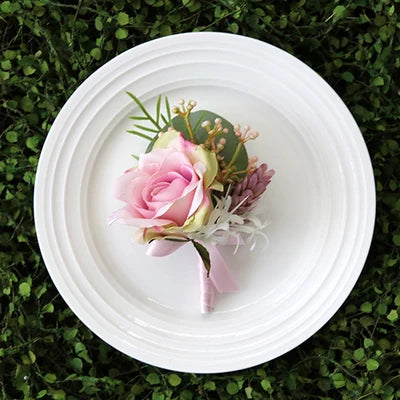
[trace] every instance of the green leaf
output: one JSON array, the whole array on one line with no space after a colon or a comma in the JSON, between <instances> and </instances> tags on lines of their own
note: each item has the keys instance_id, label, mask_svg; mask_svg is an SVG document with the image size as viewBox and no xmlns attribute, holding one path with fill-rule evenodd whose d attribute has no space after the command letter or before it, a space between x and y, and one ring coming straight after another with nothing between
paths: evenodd
<instances>
[{"instance_id":1,"label":"green leaf","mask_svg":"<svg viewBox=\"0 0 400 400\"><path fill-rule=\"evenodd\" d=\"M81 371L83 368L83 363L81 359L77 357L75 357L69 361L70 366L74 369L78 371Z\"/></svg>"},{"instance_id":2,"label":"green leaf","mask_svg":"<svg viewBox=\"0 0 400 400\"><path fill-rule=\"evenodd\" d=\"M34 67L30 66L27 66L23 68L23 71L26 76L32 75L32 74L36 72L36 69Z\"/></svg>"},{"instance_id":3,"label":"green leaf","mask_svg":"<svg viewBox=\"0 0 400 400\"><path fill-rule=\"evenodd\" d=\"M228 394L233 395L237 394L239 392L239 388L237 384L234 382L229 382L226 387L226 392L227 390Z\"/></svg>"},{"instance_id":4,"label":"green leaf","mask_svg":"<svg viewBox=\"0 0 400 400\"><path fill-rule=\"evenodd\" d=\"M387 319L392 322L394 322L398 320L398 314L397 310L393 309L392 309L387 316Z\"/></svg>"},{"instance_id":5,"label":"green leaf","mask_svg":"<svg viewBox=\"0 0 400 400\"><path fill-rule=\"evenodd\" d=\"M169 25L165 25L165 24L161 26L160 31L161 36L167 36L172 35L172 32L173 34L171 27Z\"/></svg>"},{"instance_id":6,"label":"green leaf","mask_svg":"<svg viewBox=\"0 0 400 400\"><path fill-rule=\"evenodd\" d=\"M10 76L10 73L7 71L0 70L0 78L4 81L8 80Z\"/></svg>"},{"instance_id":7,"label":"green leaf","mask_svg":"<svg viewBox=\"0 0 400 400\"><path fill-rule=\"evenodd\" d=\"M203 389L209 391L215 391L216 389L216 385L214 381L206 381L203 385Z\"/></svg>"},{"instance_id":8,"label":"green leaf","mask_svg":"<svg viewBox=\"0 0 400 400\"><path fill-rule=\"evenodd\" d=\"M129 15L124 12L120 12L117 16L117 21L119 25L123 26L128 24L129 22Z\"/></svg>"},{"instance_id":9,"label":"green leaf","mask_svg":"<svg viewBox=\"0 0 400 400\"><path fill-rule=\"evenodd\" d=\"M400 247L400 234L394 234L392 238L393 242L395 245Z\"/></svg>"},{"instance_id":10,"label":"green leaf","mask_svg":"<svg viewBox=\"0 0 400 400\"><path fill-rule=\"evenodd\" d=\"M151 373L147 375L146 380L150 385L156 385L160 383L160 378L158 374L154 373Z\"/></svg>"},{"instance_id":11,"label":"green leaf","mask_svg":"<svg viewBox=\"0 0 400 400\"><path fill-rule=\"evenodd\" d=\"M24 282L19 285L19 292L22 296L27 297L29 296L31 291L31 286L26 282Z\"/></svg>"},{"instance_id":12,"label":"green leaf","mask_svg":"<svg viewBox=\"0 0 400 400\"><path fill-rule=\"evenodd\" d=\"M237 34L239 30L239 25L235 22L233 23L231 23L228 28L230 32L231 32L235 34Z\"/></svg>"},{"instance_id":13,"label":"green leaf","mask_svg":"<svg viewBox=\"0 0 400 400\"><path fill-rule=\"evenodd\" d=\"M346 82L352 83L354 80L355 79L354 76L351 72L347 71L346 71L342 73L341 76Z\"/></svg>"},{"instance_id":14,"label":"green leaf","mask_svg":"<svg viewBox=\"0 0 400 400\"><path fill-rule=\"evenodd\" d=\"M50 304L47 304L43 307L42 312L43 313L53 313L54 311L54 305L52 303L48 303Z\"/></svg>"},{"instance_id":15,"label":"green leaf","mask_svg":"<svg viewBox=\"0 0 400 400\"><path fill-rule=\"evenodd\" d=\"M36 361L36 356L33 352L29 350L28 353L28 355L32 364L34 364Z\"/></svg>"},{"instance_id":16,"label":"green leaf","mask_svg":"<svg viewBox=\"0 0 400 400\"><path fill-rule=\"evenodd\" d=\"M380 76L378 76L374 78L371 84L373 86L383 86L384 84L384 79Z\"/></svg>"},{"instance_id":17,"label":"green leaf","mask_svg":"<svg viewBox=\"0 0 400 400\"><path fill-rule=\"evenodd\" d=\"M101 52L100 48L96 47L97 48L93 48L90 52L90 55L96 60L100 60L101 58Z\"/></svg>"},{"instance_id":18,"label":"green leaf","mask_svg":"<svg viewBox=\"0 0 400 400\"><path fill-rule=\"evenodd\" d=\"M135 135L147 140L152 141L153 139L153 138L143 133L137 131L131 130L127 130L127 132Z\"/></svg>"},{"instance_id":19,"label":"green leaf","mask_svg":"<svg viewBox=\"0 0 400 400\"><path fill-rule=\"evenodd\" d=\"M9 13L11 13L13 10L12 6L10 2L11 1L6 0L0 4L0 11L6 14Z\"/></svg>"},{"instance_id":20,"label":"green leaf","mask_svg":"<svg viewBox=\"0 0 400 400\"><path fill-rule=\"evenodd\" d=\"M47 394L47 390L41 390L36 396L37 399L39 399L43 397Z\"/></svg>"},{"instance_id":21,"label":"green leaf","mask_svg":"<svg viewBox=\"0 0 400 400\"><path fill-rule=\"evenodd\" d=\"M337 5L333 11L334 18L333 16L333 22L335 22L343 18L345 14L346 10L346 7L342 5Z\"/></svg>"},{"instance_id":22,"label":"green leaf","mask_svg":"<svg viewBox=\"0 0 400 400\"><path fill-rule=\"evenodd\" d=\"M364 346L364 348L368 349L370 347L374 346L374 341L368 338L365 338L363 342Z\"/></svg>"},{"instance_id":23,"label":"green leaf","mask_svg":"<svg viewBox=\"0 0 400 400\"><path fill-rule=\"evenodd\" d=\"M370 302L366 302L362 304L360 308L362 312L369 313L372 311L372 304Z\"/></svg>"},{"instance_id":24,"label":"green leaf","mask_svg":"<svg viewBox=\"0 0 400 400\"><path fill-rule=\"evenodd\" d=\"M211 267L210 260L210 256L208 250L201 244L193 240L192 241L193 245L197 251L201 258L203 262L204 266L207 271L207 278L209 275Z\"/></svg>"},{"instance_id":25,"label":"green leaf","mask_svg":"<svg viewBox=\"0 0 400 400\"><path fill-rule=\"evenodd\" d=\"M359 348L353 352L353 356L356 361L359 361L363 359L365 355L365 352L363 348Z\"/></svg>"},{"instance_id":26,"label":"green leaf","mask_svg":"<svg viewBox=\"0 0 400 400\"><path fill-rule=\"evenodd\" d=\"M4 70L10 70L12 67L11 61L9 60L5 60L1 62L1 68Z\"/></svg>"},{"instance_id":27,"label":"green leaf","mask_svg":"<svg viewBox=\"0 0 400 400\"><path fill-rule=\"evenodd\" d=\"M52 396L54 400L64 400L66 399L66 395L65 391L61 390L57 390L53 392Z\"/></svg>"},{"instance_id":28,"label":"green leaf","mask_svg":"<svg viewBox=\"0 0 400 400\"><path fill-rule=\"evenodd\" d=\"M177 374L170 374L168 378L168 383L169 381L170 385L175 387L176 386L181 385L179 384L183 381L182 380Z\"/></svg>"},{"instance_id":29,"label":"green leaf","mask_svg":"<svg viewBox=\"0 0 400 400\"><path fill-rule=\"evenodd\" d=\"M78 329L74 328L72 329L68 329L64 332L63 336L66 341L70 341L74 339L76 336L78 332Z\"/></svg>"},{"instance_id":30,"label":"green leaf","mask_svg":"<svg viewBox=\"0 0 400 400\"><path fill-rule=\"evenodd\" d=\"M374 359L368 359L366 363L367 370L370 371L374 371L379 368L379 362Z\"/></svg>"},{"instance_id":31,"label":"green leaf","mask_svg":"<svg viewBox=\"0 0 400 400\"><path fill-rule=\"evenodd\" d=\"M6 134L6 140L11 143L16 143L18 139L18 133L14 131L8 131Z\"/></svg>"},{"instance_id":32,"label":"green leaf","mask_svg":"<svg viewBox=\"0 0 400 400\"><path fill-rule=\"evenodd\" d=\"M263 390L268 392L269 391L272 389L271 383L269 379L264 378L261 382L261 386L263 389Z\"/></svg>"},{"instance_id":33,"label":"green leaf","mask_svg":"<svg viewBox=\"0 0 400 400\"><path fill-rule=\"evenodd\" d=\"M44 376L44 380L48 383L54 383L57 379L56 375L52 373L48 373Z\"/></svg>"},{"instance_id":34,"label":"green leaf","mask_svg":"<svg viewBox=\"0 0 400 400\"><path fill-rule=\"evenodd\" d=\"M128 31L124 28L118 28L115 33L115 36L116 38L121 40L127 38L128 36Z\"/></svg>"},{"instance_id":35,"label":"green leaf","mask_svg":"<svg viewBox=\"0 0 400 400\"><path fill-rule=\"evenodd\" d=\"M26 141L26 146L30 149L36 152L37 150L38 152L38 148L37 148L39 140L39 137L35 136L31 137L28 137Z\"/></svg>"},{"instance_id":36,"label":"green leaf","mask_svg":"<svg viewBox=\"0 0 400 400\"><path fill-rule=\"evenodd\" d=\"M341 388L345 386L346 382L344 375L341 373L337 373L332 376L332 378L334 387L338 389L339 388Z\"/></svg>"},{"instance_id":37,"label":"green leaf","mask_svg":"<svg viewBox=\"0 0 400 400\"><path fill-rule=\"evenodd\" d=\"M27 97L23 97L21 100L21 108L26 112L32 112L34 108L34 104L31 99Z\"/></svg>"},{"instance_id":38,"label":"green leaf","mask_svg":"<svg viewBox=\"0 0 400 400\"><path fill-rule=\"evenodd\" d=\"M98 16L95 19L95 26L96 30L101 31L103 29L103 25L102 18Z\"/></svg>"}]
</instances>

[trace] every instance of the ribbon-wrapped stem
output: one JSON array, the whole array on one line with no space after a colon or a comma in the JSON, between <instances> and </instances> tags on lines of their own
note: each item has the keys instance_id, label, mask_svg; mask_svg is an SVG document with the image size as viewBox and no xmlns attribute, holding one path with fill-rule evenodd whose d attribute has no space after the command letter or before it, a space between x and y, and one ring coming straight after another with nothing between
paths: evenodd
<instances>
[{"instance_id":1,"label":"ribbon-wrapped stem","mask_svg":"<svg viewBox=\"0 0 400 400\"><path fill-rule=\"evenodd\" d=\"M198 269L200 289L200 309L202 313L208 313L213 311L214 307L215 290L220 293L237 291L238 287L232 276L226 263L215 245L209 243L208 250L210 261L210 270L208 275L207 269L204 264L203 259L198 252ZM155 257L162 257L171 254L187 242L183 241L178 242L166 240L155 240L147 245L146 254ZM201 245L204 246L203 242Z\"/></svg>"}]
</instances>

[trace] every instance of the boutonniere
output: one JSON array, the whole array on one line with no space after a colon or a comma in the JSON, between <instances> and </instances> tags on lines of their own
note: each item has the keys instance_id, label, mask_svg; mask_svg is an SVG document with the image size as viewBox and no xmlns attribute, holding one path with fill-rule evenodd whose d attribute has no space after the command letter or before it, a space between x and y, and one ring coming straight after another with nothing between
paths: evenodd
<instances>
[{"instance_id":1,"label":"boutonniere","mask_svg":"<svg viewBox=\"0 0 400 400\"><path fill-rule=\"evenodd\" d=\"M135 95L128 93L141 110L143 115L130 117L134 122L134 130L127 131L150 141L145 152L135 157L138 162L115 181L112 195L126 204L122 208L112 213L108 219L109 223L117 222L137 227L132 240L147 246L146 253L151 256L167 256L185 244L191 244L198 255L198 267L201 297L200 302L201 312L205 313L213 311L215 292L236 291L238 287L218 249L222 245L238 246L243 245L255 246L257 235L265 236L264 230L266 223L260 220L254 211L258 201L271 181L274 171L264 163L259 163L256 156L248 157L246 143L257 138L260 134L247 126L233 125L222 117L210 111L193 111L197 104L193 99L188 102L181 100L170 109L168 98L164 98L166 113L161 112L162 96L158 97L155 117L151 115Z\"/></svg>"}]
</instances>

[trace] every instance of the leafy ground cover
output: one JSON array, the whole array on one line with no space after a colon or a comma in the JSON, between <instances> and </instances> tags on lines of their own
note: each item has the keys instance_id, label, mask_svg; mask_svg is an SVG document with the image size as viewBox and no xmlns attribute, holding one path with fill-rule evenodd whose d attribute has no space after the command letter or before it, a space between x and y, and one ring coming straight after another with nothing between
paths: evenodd
<instances>
[{"instance_id":1,"label":"leafy ground cover","mask_svg":"<svg viewBox=\"0 0 400 400\"><path fill-rule=\"evenodd\" d=\"M149 399L156 400L179 399L379 399L388 400L400 398L400 332L399 328L400 294L399 266L400 232L399 164L400 84L400 0L293 0L274 2L251 0L92 0L7 0L0 3L0 328L0 399ZM308 64L330 83L347 104L360 126L373 161L377 192L377 220L372 248L361 277L347 301L323 329L299 347L280 358L251 369L228 374L206 375L174 373L156 368L128 358L108 346L95 336L72 314L52 284L41 259L36 239L32 213L32 197L36 166L45 137L57 113L70 95L87 76L107 61L128 48L160 36L193 30L198 31L210 30L237 33L260 39L283 48Z\"/></svg>"}]
</instances>

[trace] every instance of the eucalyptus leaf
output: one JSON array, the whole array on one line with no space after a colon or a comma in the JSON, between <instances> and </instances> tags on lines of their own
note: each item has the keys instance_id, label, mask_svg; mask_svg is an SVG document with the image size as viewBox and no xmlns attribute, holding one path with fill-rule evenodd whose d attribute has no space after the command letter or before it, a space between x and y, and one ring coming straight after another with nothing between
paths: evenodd
<instances>
[{"instance_id":1,"label":"eucalyptus leaf","mask_svg":"<svg viewBox=\"0 0 400 400\"><path fill-rule=\"evenodd\" d=\"M224 149L220 153L228 164L231 160L239 142L237 137L234 132L233 125L223 117L210 111L202 110L190 113L189 120L193 130L195 139L197 144L200 144L205 142L208 136L206 129L201 126L201 123L208 120L213 124L214 120L219 117L222 121L223 128L228 128L228 133L217 136L225 138L226 142ZM172 120L172 125L174 129L183 133L184 137L188 140L190 140L189 133L184 118L176 115ZM248 156L244 145L242 147L236 160L233 165L240 171L246 169L248 165ZM146 153L150 152L152 149L157 136L155 136L147 148ZM162 131L166 131L168 127L164 126Z\"/></svg>"}]
</instances>

